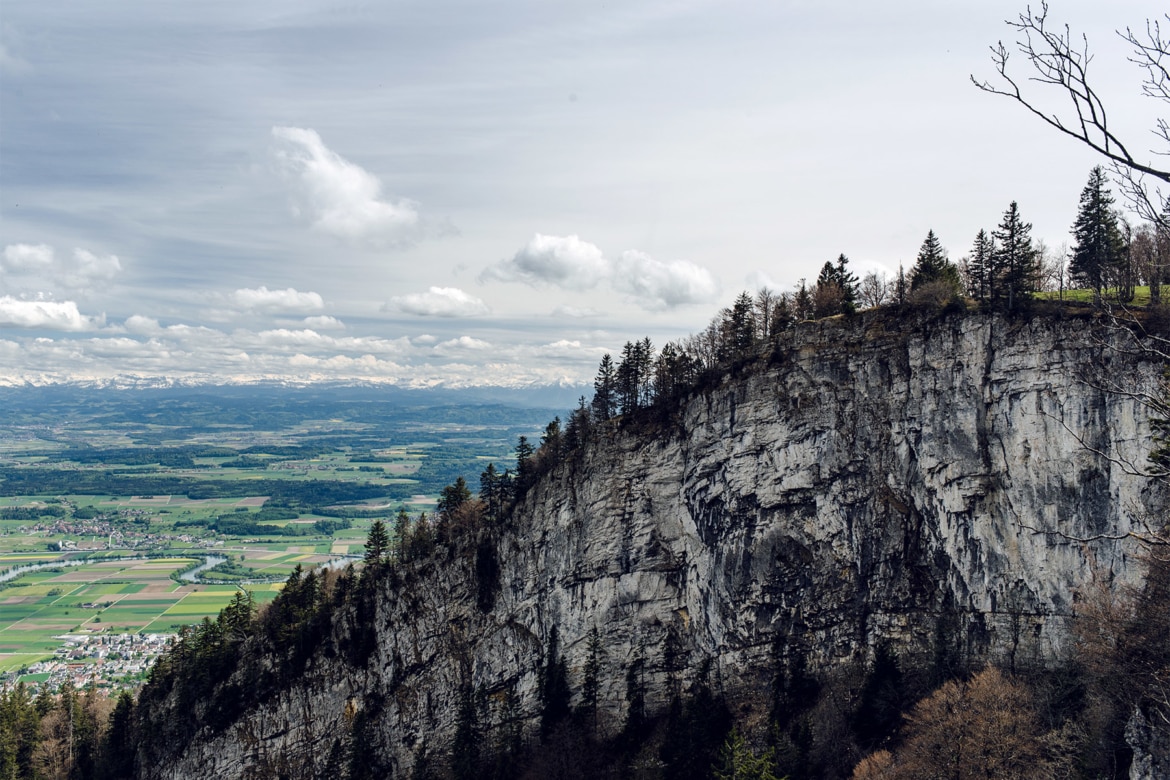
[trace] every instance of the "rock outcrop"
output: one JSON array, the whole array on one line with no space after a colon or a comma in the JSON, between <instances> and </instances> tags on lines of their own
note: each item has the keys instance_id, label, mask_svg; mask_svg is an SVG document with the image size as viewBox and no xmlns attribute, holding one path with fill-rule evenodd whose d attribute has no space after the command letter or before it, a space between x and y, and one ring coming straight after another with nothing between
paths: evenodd
<instances>
[{"instance_id":1,"label":"rock outcrop","mask_svg":"<svg viewBox=\"0 0 1170 780\"><path fill-rule=\"evenodd\" d=\"M1110 334L1085 319L1046 317L1018 320L983 314L952 314L894 327L886 316L804 325L771 357L694 393L671 423L635 431L609 427L531 488L506 526L446 559L404 566L376 599L376 647L362 667L322 652L310 658L296 682L226 727L203 733L165 764L142 767L148 778L239 777L285 765L296 776L316 776L359 716L375 750L396 775L407 774L421 755L449 748L462 697L468 689L484 694L478 717L488 745L507 728L537 729L539 673L550 634L557 627L574 695L578 697L592 629L601 637L599 723L614 730L626 719L630 684L640 687L648 713L661 712L674 691L687 691L700 675L740 711L751 711L781 669L798 660L821 671L867 656L879 640L926 658L948 653L1022 667L1053 663L1065 650L1078 591L1096 572L1132 579L1132 545L1119 539L1161 502L1155 488L1126 465L1144 463L1152 439L1147 411L1133 395L1105 390L1101 377L1138 389L1155 388L1161 366L1110 348Z\"/></svg>"}]
</instances>

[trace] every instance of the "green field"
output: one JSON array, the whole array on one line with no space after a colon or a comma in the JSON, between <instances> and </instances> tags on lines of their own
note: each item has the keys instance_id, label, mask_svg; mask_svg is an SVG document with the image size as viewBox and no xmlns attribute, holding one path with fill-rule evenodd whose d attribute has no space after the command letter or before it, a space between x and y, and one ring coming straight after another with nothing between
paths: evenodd
<instances>
[{"instance_id":1,"label":"green field","mask_svg":"<svg viewBox=\"0 0 1170 780\"><path fill-rule=\"evenodd\" d=\"M371 520L391 521L398 511L432 512L440 490L461 475L472 485L489 461L508 468L518 434L535 440L554 411L498 405L426 406L367 389L292 391L248 388L181 390L153 393L0 388L0 574L31 564L71 562L75 565L24 573L0 586L0 672L15 670L54 655L68 641L60 637L167 633L216 615L242 586L253 592L257 604L272 600L296 565L311 568L340 556L361 556ZM208 554L227 559L194 582L176 578Z\"/></svg>"},{"instance_id":2,"label":"green field","mask_svg":"<svg viewBox=\"0 0 1170 780\"><path fill-rule=\"evenodd\" d=\"M238 590L234 585L180 584L171 579L171 574L189 564L192 559L171 557L134 561L105 561L53 571L38 571L26 575L0 589L0 672L13 671L36 661L50 658L63 642L56 637L70 633L100 633L173 632L182 625L197 623L205 617L214 618ZM312 567L327 557L316 553L274 552L266 548L241 549L232 553L261 568L285 576L298 562ZM280 583L247 586L258 604L267 603L279 593Z\"/></svg>"}]
</instances>

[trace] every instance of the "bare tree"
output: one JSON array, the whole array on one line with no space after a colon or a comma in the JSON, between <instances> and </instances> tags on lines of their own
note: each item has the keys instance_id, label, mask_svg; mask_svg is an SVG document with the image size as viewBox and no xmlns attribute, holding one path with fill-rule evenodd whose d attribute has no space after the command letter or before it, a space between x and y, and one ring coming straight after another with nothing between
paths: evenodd
<instances>
[{"instance_id":1,"label":"bare tree","mask_svg":"<svg viewBox=\"0 0 1170 780\"><path fill-rule=\"evenodd\" d=\"M1038 267L1039 277L1037 289L1047 292L1060 292L1061 299L1068 282L1068 262L1069 248L1067 243L1063 243L1056 247L1052 247L1041 241L1037 241L1037 247L1039 254L1039 262Z\"/></svg>"},{"instance_id":2,"label":"bare tree","mask_svg":"<svg viewBox=\"0 0 1170 780\"><path fill-rule=\"evenodd\" d=\"M1029 7L1015 20L1005 22L1019 34L1015 47L1032 68L1027 80L1063 90L1072 106L1065 114L1042 109L1009 68L1010 50L1002 41L991 47L992 60L1000 78L996 84L970 76L974 84L983 91L1011 98L1053 128L1089 146L1109 160L1131 206L1145 220L1166 226L1168 197L1157 183L1170 184L1170 170L1131 150L1132 143L1118 136L1110 126L1104 101L1090 80L1089 68L1092 61L1087 36L1074 37L1067 25L1052 27L1048 21L1048 4L1043 2L1037 14ZM1144 72L1141 91L1143 95L1170 105L1170 38L1163 37L1159 18L1147 19L1144 33L1127 28L1117 34L1132 47L1129 60ZM1153 132L1162 148L1148 151L1151 156L1170 155L1170 126L1165 118L1158 118ZM1170 14L1164 14L1164 21L1170 25ZM1156 181L1152 187L1146 183L1148 178Z\"/></svg>"},{"instance_id":3,"label":"bare tree","mask_svg":"<svg viewBox=\"0 0 1170 780\"><path fill-rule=\"evenodd\" d=\"M891 299L890 285L884 275L876 271L871 271L865 275L861 281L859 289L859 300L861 307L866 309L879 307Z\"/></svg>"}]
</instances>

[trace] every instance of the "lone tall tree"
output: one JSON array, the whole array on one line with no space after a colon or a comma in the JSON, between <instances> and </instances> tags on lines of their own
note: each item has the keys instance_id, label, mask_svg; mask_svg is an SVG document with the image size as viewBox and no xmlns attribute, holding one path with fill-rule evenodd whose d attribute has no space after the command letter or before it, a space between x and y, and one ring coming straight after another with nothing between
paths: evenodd
<instances>
[{"instance_id":1,"label":"lone tall tree","mask_svg":"<svg viewBox=\"0 0 1170 780\"><path fill-rule=\"evenodd\" d=\"M1095 291L1099 297L1123 262L1124 244L1117 217L1113 209L1114 200L1108 188L1104 169L1099 165L1092 169L1087 183L1081 194L1078 214L1072 230L1076 243L1074 247L1070 267L1070 273L1074 282Z\"/></svg>"}]
</instances>

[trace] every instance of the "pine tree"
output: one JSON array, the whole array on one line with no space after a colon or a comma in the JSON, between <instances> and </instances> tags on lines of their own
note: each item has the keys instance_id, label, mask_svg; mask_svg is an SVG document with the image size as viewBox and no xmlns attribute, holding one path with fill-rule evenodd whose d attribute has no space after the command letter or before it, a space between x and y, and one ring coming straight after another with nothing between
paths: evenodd
<instances>
[{"instance_id":1,"label":"pine tree","mask_svg":"<svg viewBox=\"0 0 1170 780\"><path fill-rule=\"evenodd\" d=\"M745 291L738 296L730 309L724 310L723 321L724 360L736 361L741 360L751 355L755 345L756 327L754 302L749 294Z\"/></svg>"},{"instance_id":2,"label":"pine tree","mask_svg":"<svg viewBox=\"0 0 1170 780\"><path fill-rule=\"evenodd\" d=\"M516 482L517 496L523 494L531 484L535 477L533 460L534 448L528 441L527 437L523 435L519 437L516 449Z\"/></svg>"},{"instance_id":3,"label":"pine tree","mask_svg":"<svg viewBox=\"0 0 1170 780\"><path fill-rule=\"evenodd\" d=\"M1113 210L1113 197L1108 189L1104 171L1100 165L1092 169L1087 183L1081 194L1078 214L1072 230L1076 243L1074 247L1069 269L1073 282L1091 289L1099 296L1121 265L1124 251L1124 243L1116 215Z\"/></svg>"},{"instance_id":4,"label":"pine tree","mask_svg":"<svg viewBox=\"0 0 1170 780\"><path fill-rule=\"evenodd\" d=\"M592 411L595 418L600 421L610 420L614 415L617 407L616 370L610 354L606 353L602 359L594 383L594 395L592 403Z\"/></svg>"},{"instance_id":5,"label":"pine tree","mask_svg":"<svg viewBox=\"0 0 1170 780\"><path fill-rule=\"evenodd\" d=\"M590 409L584 396L580 396L578 407L570 413L569 419L565 429L564 440L564 449L567 454L585 446L592 437L592 419Z\"/></svg>"},{"instance_id":6,"label":"pine tree","mask_svg":"<svg viewBox=\"0 0 1170 780\"><path fill-rule=\"evenodd\" d=\"M382 563L389 548L389 537L384 522L380 519L376 519L372 522L365 546L365 562L367 566L374 566Z\"/></svg>"},{"instance_id":7,"label":"pine tree","mask_svg":"<svg viewBox=\"0 0 1170 780\"><path fill-rule=\"evenodd\" d=\"M991 278L993 292L992 303L1003 306L1010 311L1026 308L1031 299L1030 293L1035 290L1037 253L1030 236L1032 225L1023 221L1016 201L1012 201L1005 213L1002 221L993 235L996 247L993 257L993 266Z\"/></svg>"},{"instance_id":8,"label":"pine tree","mask_svg":"<svg viewBox=\"0 0 1170 780\"><path fill-rule=\"evenodd\" d=\"M968 264L967 292L971 297L980 302L986 302L992 298L992 272L994 268L994 261L995 247L993 239L986 231L981 229L975 238Z\"/></svg>"},{"instance_id":9,"label":"pine tree","mask_svg":"<svg viewBox=\"0 0 1170 780\"><path fill-rule=\"evenodd\" d=\"M443 488L437 507L438 512L445 514L453 513L471 499L471 492L464 478L460 475L454 483Z\"/></svg>"},{"instance_id":10,"label":"pine tree","mask_svg":"<svg viewBox=\"0 0 1170 780\"><path fill-rule=\"evenodd\" d=\"M847 256L841 253L837 259L836 268L837 281L841 288L844 302L844 309L846 313L853 313L856 309L859 282L856 276L846 268L849 261Z\"/></svg>"},{"instance_id":11,"label":"pine tree","mask_svg":"<svg viewBox=\"0 0 1170 780\"><path fill-rule=\"evenodd\" d=\"M410 518L404 507L400 507L394 523L393 536L393 542L399 560L405 560L407 551L410 528ZM492 468L491 463L488 468Z\"/></svg>"},{"instance_id":12,"label":"pine tree","mask_svg":"<svg viewBox=\"0 0 1170 780\"><path fill-rule=\"evenodd\" d=\"M934 282L944 282L957 291L959 286L959 280L957 270L949 261L946 252L933 230L930 230L919 251L915 265L911 271L910 289L914 291Z\"/></svg>"}]
</instances>

